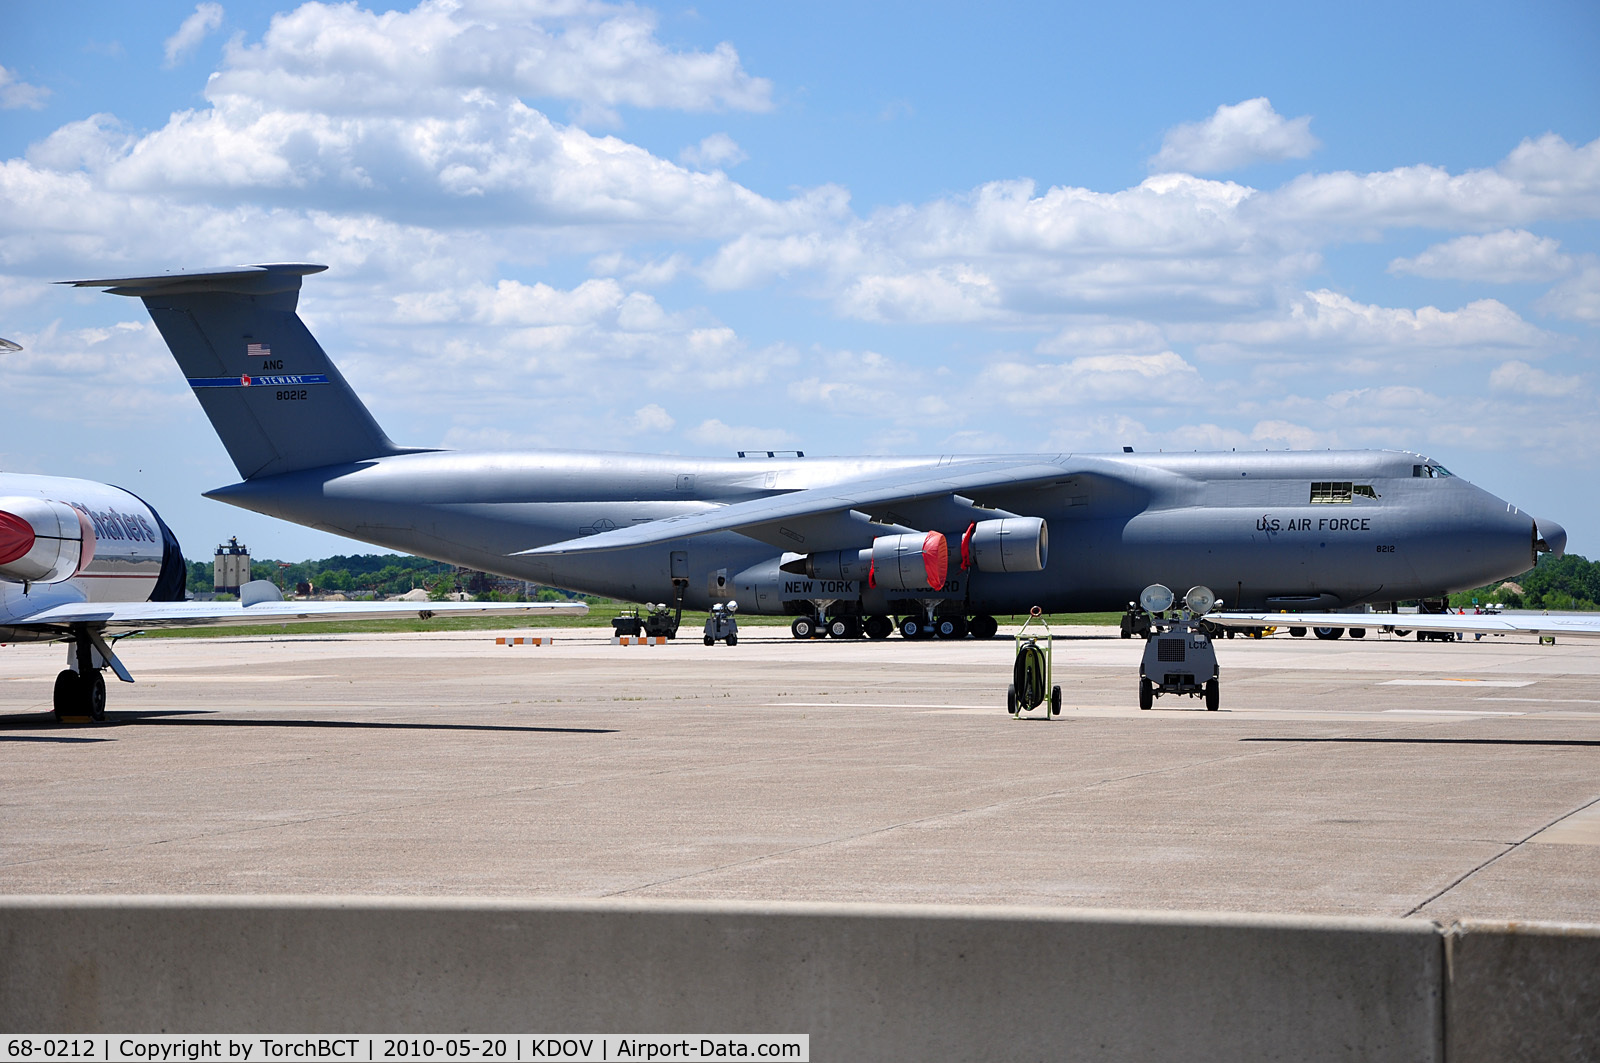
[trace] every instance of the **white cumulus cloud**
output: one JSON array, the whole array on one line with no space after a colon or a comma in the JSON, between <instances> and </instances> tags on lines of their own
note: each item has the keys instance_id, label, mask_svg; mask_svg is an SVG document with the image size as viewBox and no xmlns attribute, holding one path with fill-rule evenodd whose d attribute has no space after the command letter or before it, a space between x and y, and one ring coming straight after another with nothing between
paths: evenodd
<instances>
[{"instance_id":1,"label":"white cumulus cloud","mask_svg":"<svg viewBox=\"0 0 1600 1063\"><path fill-rule=\"evenodd\" d=\"M207 36L221 26L224 13L222 4L207 1L197 4L195 11L184 20L177 31L164 42L165 53L164 66L169 69L174 67L194 51Z\"/></svg>"},{"instance_id":2,"label":"white cumulus cloud","mask_svg":"<svg viewBox=\"0 0 1600 1063\"><path fill-rule=\"evenodd\" d=\"M1497 392L1540 398L1559 398L1569 396L1582 390L1583 384L1580 377L1555 374L1539 369L1519 360L1512 360L1499 365L1489 376L1490 387Z\"/></svg>"},{"instance_id":3,"label":"white cumulus cloud","mask_svg":"<svg viewBox=\"0 0 1600 1063\"><path fill-rule=\"evenodd\" d=\"M690 166L716 168L732 166L746 160L748 156L731 136L721 132L708 135L697 144L684 149L679 155L680 161Z\"/></svg>"},{"instance_id":4,"label":"white cumulus cloud","mask_svg":"<svg viewBox=\"0 0 1600 1063\"><path fill-rule=\"evenodd\" d=\"M50 90L21 81L16 73L0 65L0 109L43 109Z\"/></svg>"},{"instance_id":5,"label":"white cumulus cloud","mask_svg":"<svg viewBox=\"0 0 1600 1063\"><path fill-rule=\"evenodd\" d=\"M1166 133L1160 151L1148 162L1157 171L1186 171L1194 173L1224 172L1256 163L1308 157L1320 144L1309 131L1310 116L1287 119L1277 113L1265 96L1233 105L1221 105L1207 120L1177 126Z\"/></svg>"},{"instance_id":6,"label":"white cumulus cloud","mask_svg":"<svg viewBox=\"0 0 1600 1063\"><path fill-rule=\"evenodd\" d=\"M1391 273L1408 273L1426 277L1502 283L1550 281L1565 275L1573 268L1573 257L1561 253L1559 241L1519 229L1509 229L1484 235L1467 235L1428 248L1413 258L1396 258L1388 267Z\"/></svg>"}]
</instances>

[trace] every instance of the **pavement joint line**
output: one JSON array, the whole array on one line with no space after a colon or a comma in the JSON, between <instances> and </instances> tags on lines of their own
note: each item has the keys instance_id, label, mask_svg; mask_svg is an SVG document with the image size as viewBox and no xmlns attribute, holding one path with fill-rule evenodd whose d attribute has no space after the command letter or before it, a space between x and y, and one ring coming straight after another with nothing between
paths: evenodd
<instances>
[{"instance_id":1,"label":"pavement joint line","mask_svg":"<svg viewBox=\"0 0 1600 1063\"><path fill-rule=\"evenodd\" d=\"M1480 871L1484 870L1529 842L1540 834L1569 818L1582 812L1595 805L1600 803L1600 797L1596 797L1550 821L1516 842L1507 844L1505 849L1468 871L1439 891L1405 913L1401 918L1410 918L1429 905L1440 899Z\"/></svg>"}]
</instances>

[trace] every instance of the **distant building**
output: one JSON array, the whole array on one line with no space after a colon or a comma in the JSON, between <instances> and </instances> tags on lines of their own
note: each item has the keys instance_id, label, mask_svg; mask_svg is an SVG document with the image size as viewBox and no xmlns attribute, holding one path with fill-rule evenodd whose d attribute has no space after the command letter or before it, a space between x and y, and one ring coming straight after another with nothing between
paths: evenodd
<instances>
[{"instance_id":1,"label":"distant building","mask_svg":"<svg viewBox=\"0 0 1600 1063\"><path fill-rule=\"evenodd\" d=\"M214 562L214 589L216 593L238 594L241 587L251 581L251 560L248 547L239 544L236 537L231 537L228 543L217 547Z\"/></svg>"}]
</instances>

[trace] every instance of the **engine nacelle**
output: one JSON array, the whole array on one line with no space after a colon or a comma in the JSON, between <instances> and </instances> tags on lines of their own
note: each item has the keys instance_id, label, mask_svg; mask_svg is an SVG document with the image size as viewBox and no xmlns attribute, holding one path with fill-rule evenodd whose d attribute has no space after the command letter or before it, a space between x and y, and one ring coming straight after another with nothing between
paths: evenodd
<instances>
[{"instance_id":1,"label":"engine nacelle","mask_svg":"<svg viewBox=\"0 0 1600 1063\"><path fill-rule=\"evenodd\" d=\"M962 567L998 573L1039 572L1046 567L1048 556L1048 538L1046 521L1037 517L1010 517L977 522L970 527L962 542Z\"/></svg>"},{"instance_id":2,"label":"engine nacelle","mask_svg":"<svg viewBox=\"0 0 1600 1063\"><path fill-rule=\"evenodd\" d=\"M0 497L0 581L51 584L72 578L88 565L94 556L96 539L93 527L86 515L66 503L34 497Z\"/></svg>"},{"instance_id":3,"label":"engine nacelle","mask_svg":"<svg viewBox=\"0 0 1600 1063\"><path fill-rule=\"evenodd\" d=\"M872 563L872 551L868 549L849 549L809 554L780 563L781 571L820 580L847 580L864 581L868 579Z\"/></svg>"},{"instance_id":4,"label":"engine nacelle","mask_svg":"<svg viewBox=\"0 0 1600 1063\"><path fill-rule=\"evenodd\" d=\"M874 586L889 591L910 591L924 588L943 589L947 579L949 554L947 540L942 533L931 531L923 534L885 536L875 539L870 550L871 570Z\"/></svg>"}]
</instances>

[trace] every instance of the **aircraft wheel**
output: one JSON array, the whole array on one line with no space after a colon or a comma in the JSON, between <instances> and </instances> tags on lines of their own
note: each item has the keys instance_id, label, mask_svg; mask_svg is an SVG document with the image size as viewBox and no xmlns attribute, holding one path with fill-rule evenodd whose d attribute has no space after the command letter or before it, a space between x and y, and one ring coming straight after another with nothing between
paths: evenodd
<instances>
[{"instance_id":1,"label":"aircraft wheel","mask_svg":"<svg viewBox=\"0 0 1600 1063\"><path fill-rule=\"evenodd\" d=\"M1061 711L1062 701L1062 693L1060 685L1057 685L1052 687L1050 702L1050 712L1052 716L1059 716Z\"/></svg>"},{"instance_id":2,"label":"aircraft wheel","mask_svg":"<svg viewBox=\"0 0 1600 1063\"><path fill-rule=\"evenodd\" d=\"M1008 714L1015 715L1017 712L1017 704L1016 689L1014 684L1009 684L1007 690L1007 710Z\"/></svg>"},{"instance_id":3,"label":"aircraft wheel","mask_svg":"<svg viewBox=\"0 0 1600 1063\"><path fill-rule=\"evenodd\" d=\"M711 635L706 635L704 638L704 645L708 647L713 646L716 640Z\"/></svg>"},{"instance_id":4,"label":"aircraft wheel","mask_svg":"<svg viewBox=\"0 0 1600 1063\"><path fill-rule=\"evenodd\" d=\"M725 640L726 645L730 647L735 646L738 638L736 634L729 634Z\"/></svg>"},{"instance_id":5,"label":"aircraft wheel","mask_svg":"<svg viewBox=\"0 0 1600 1063\"><path fill-rule=\"evenodd\" d=\"M1139 706L1141 710L1148 710L1152 708L1154 700L1154 686L1148 679L1140 677Z\"/></svg>"},{"instance_id":6,"label":"aircraft wheel","mask_svg":"<svg viewBox=\"0 0 1600 1063\"><path fill-rule=\"evenodd\" d=\"M935 635L941 639L954 639L962 637L965 633L961 629L965 626L959 623L954 617L939 617L935 619L934 629Z\"/></svg>"},{"instance_id":7,"label":"aircraft wheel","mask_svg":"<svg viewBox=\"0 0 1600 1063\"><path fill-rule=\"evenodd\" d=\"M53 710L55 719L59 722L66 716L78 715L79 686L77 673L70 669L66 669L57 674L53 690Z\"/></svg>"},{"instance_id":8,"label":"aircraft wheel","mask_svg":"<svg viewBox=\"0 0 1600 1063\"><path fill-rule=\"evenodd\" d=\"M1390 631L1395 637L1404 638L1411 634L1410 629L1403 629L1395 628Z\"/></svg>"},{"instance_id":9,"label":"aircraft wheel","mask_svg":"<svg viewBox=\"0 0 1600 1063\"><path fill-rule=\"evenodd\" d=\"M1313 633L1318 639L1327 640L1335 640L1341 638L1344 633L1344 629L1336 627L1316 627L1312 629Z\"/></svg>"},{"instance_id":10,"label":"aircraft wheel","mask_svg":"<svg viewBox=\"0 0 1600 1063\"><path fill-rule=\"evenodd\" d=\"M969 629L974 638L987 640L993 638L998 630L998 622L992 615L980 614L972 618L969 624Z\"/></svg>"},{"instance_id":11,"label":"aircraft wheel","mask_svg":"<svg viewBox=\"0 0 1600 1063\"><path fill-rule=\"evenodd\" d=\"M863 626L866 636L874 640L880 640L889 636L894 629L894 625L888 617L877 615L866 617Z\"/></svg>"},{"instance_id":12,"label":"aircraft wheel","mask_svg":"<svg viewBox=\"0 0 1600 1063\"><path fill-rule=\"evenodd\" d=\"M1205 690L1205 703L1208 711L1217 711L1220 703L1220 685L1218 679L1214 678L1207 683Z\"/></svg>"},{"instance_id":13,"label":"aircraft wheel","mask_svg":"<svg viewBox=\"0 0 1600 1063\"><path fill-rule=\"evenodd\" d=\"M861 636L860 622L853 615L844 617L836 617L829 621L827 628L828 635L837 639L853 639Z\"/></svg>"},{"instance_id":14,"label":"aircraft wheel","mask_svg":"<svg viewBox=\"0 0 1600 1063\"><path fill-rule=\"evenodd\" d=\"M1367 632L1365 628L1351 628L1348 632L1351 638L1359 639L1364 638Z\"/></svg>"},{"instance_id":15,"label":"aircraft wheel","mask_svg":"<svg viewBox=\"0 0 1600 1063\"><path fill-rule=\"evenodd\" d=\"M899 629L902 637L912 640L922 638L922 632L921 621L915 616L905 618L899 622Z\"/></svg>"},{"instance_id":16,"label":"aircraft wheel","mask_svg":"<svg viewBox=\"0 0 1600 1063\"><path fill-rule=\"evenodd\" d=\"M808 639L814 637L817 627L816 623L812 618L805 616L796 618L791 624L792 635L797 639Z\"/></svg>"},{"instance_id":17,"label":"aircraft wheel","mask_svg":"<svg viewBox=\"0 0 1600 1063\"><path fill-rule=\"evenodd\" d=\"M1302 627L1289 627L1289 632L1292 637L1303 638L1306 633L1306 628Z\"/></svg>"},{"instance_id":18,"label":"aircraft wheel","mask_svg":"<svg viewBox=\"0 0 1600 1063\"><path fill-rule=\"evenodd\" d=\"M97 722L104 722L106 714L107 691L103 675L98 669L91 672L83 685L83 702L93 720Z\"/></svg>"}]
</instances>

